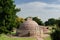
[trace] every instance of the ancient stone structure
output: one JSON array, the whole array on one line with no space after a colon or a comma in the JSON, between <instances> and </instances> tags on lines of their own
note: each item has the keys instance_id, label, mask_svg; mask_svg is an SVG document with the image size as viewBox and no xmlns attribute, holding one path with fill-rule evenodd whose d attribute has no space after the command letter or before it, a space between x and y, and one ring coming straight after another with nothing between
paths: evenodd
<instances>
[{"instance_id":1,"label":"ancient stone structure","mask_svg":"<svg viewBox=\"0 0 60 40\"><path fill-rule=\"evenodd\" d=\"M28 18L27 21L26 21L20 25L20 26L16 31L16 35L20 37L35 37L36 39L37 40L44 40L44 37L50 36L45 34L49 33L49 29L47 27L43 26L39 26L36 22L31 19L33 18Z\"/></svg>"},{"instance_id":2,"label":"ancient stone structure","mask_svg":"<svg viewBox=\"0 0 60 40\"><path fill-rule=\"evenodd\" d=\"M48 29L46 28L48 27L40 26L36 23L36 22L31 19L33 18L28 18L27 21L26 21L20 25L20 26L16 31L16 35L22 37L38 37L43 38L45 32L46 35Z\"/></svg>"},{"instance_id":3,"label":"ancient stone structure","mask_svg":"<svg viewBox=\"0 0 60 40\"><path fill-rule=\"evenodd\" d=\"M21 37L35 37L36 35L40 35L40 33L39 29L40 31L39 26L34 20L33 22L32 18L28 18L27 21L26 21L20 25L19 30L18 28L16 34Z\"/></svg>"}]
</instances>

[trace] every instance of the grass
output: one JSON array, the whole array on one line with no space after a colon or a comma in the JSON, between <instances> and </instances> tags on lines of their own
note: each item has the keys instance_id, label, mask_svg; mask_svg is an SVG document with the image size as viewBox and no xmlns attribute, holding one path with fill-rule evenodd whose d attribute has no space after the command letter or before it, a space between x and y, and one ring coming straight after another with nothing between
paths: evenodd
<instances>
[{"instance_id":1,"label":"grass","mask_svg":"<svg viewBox=\"0 0 60 40\"><path fill-rule=\"evenodd\" d=\"M49 37L44 38L44 40L51 40L51 39L50 35Z\"/></svg>"},{"instance_id":2,"label":"grass","mask_svg":"<svg viewBox=\"0 0 60 40\"><path fill-rule=\"evenodd\" d=\"M13 37L9 37L5 35L1 35L0 38L0 40L37 40L34 38L28 38L24 37L26 38L19 37L15 38ZM43 39L45 40L51 40L51 38L50 37L46 37L46 38Z\"/></svg>"},{"instance_id":3,"label":"grass","mask_svg":"<svg viewBox=\"0 0 60 40\"><path fill-rule=\"evenodd\" d=\"M33 38L15 38L9 37L5 35L1 35L0 38L0 40L36 40Z\"/></svg>"}]
</instances>

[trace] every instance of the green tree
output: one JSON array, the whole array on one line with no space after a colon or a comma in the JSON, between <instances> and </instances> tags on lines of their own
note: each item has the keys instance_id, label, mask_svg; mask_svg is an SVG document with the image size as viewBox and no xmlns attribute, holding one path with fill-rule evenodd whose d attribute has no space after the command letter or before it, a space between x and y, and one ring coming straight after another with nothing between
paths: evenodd
<instances>
[{"instance_id":1,"label":"green tree","mask_svg":"<svg viewBox=\"0 0 60 40\"><path fill-rule=\"evenodd\" d=\"M60 20L57 19L56 22L57 27L60 28Z\"/></svg>"},{"instance_id":2,"label":"green tree","mask_svg":"<svg viewBox=\"0 0 60 40\"><path fill-rule=\"evenodd\" d=\"M56 19L56 26L55 31L51 33L51 39L54 40L60 40L60 19Z\"/></svg>"},{"instance_id":3,"label":"green tree","mask_svg":"<svg viewBox=\"0 0 60 40\"><path fill-rule=\"evenodd\" d=\"M49 25L50 26L54 26L56 23L56 19L52 18L49 18L51 19L47 19L49 20L45 22L45 25L48 26Z\"/></svg>"},{"instance_id":4,"label":"green tree","mask_svg":"<svg viewBox=\"0 0 60 40\"><path fill-rule=\"evenodd\" d=\"M49 24L48 20L47 22L46 20L44 24L46 25L44 26L46 26L50 25Z\"/></svg>"},{"instance_id":5,"label":"green tree","mask_svg":"<svg viewBox=\"0 0 60 40\"><path fill-rule=\"evenodd\" d=\"M42 20L37 17L33 17L33 20L37 22L39 25L43 25L43 22L41 21Z\"/></svg>"},{"instance_id":6,"label":"green tree","mask_svg":"<svg viewBox=\"0 0 60 40\"><path fill-rule=\"evenodd\" d=\"M56 20L57 19L51 18L49 19L48 20L50 25L55 25L56 24Z\"/></svg>"},{"instance_id":7,"label":"green tree","mask_svg":"<svg viewBox=\"0 0 60 40\"><path fill-rule=\"evenodd\" d=\"M30 17L26 17L25 20L27 20L29 18L34 18L32 17L28 16Z\"/></svg>"},{"instance_id":8,"label":"green tree","mask_svg":"<svg viewBox=\"0 0 60 40\"><path fill-rule=\"evenodd\" d=\"M18 17L16 18L16 22L17 26L16 24L17 28L19 28L20 24L24 22L25 21L24 18L23 18L19 17L21 18Z\"/></svg>"},{"instance_id":9,"label":"green tree","mask_svg":"<svg viewBox=\"0 0 60 40\"><path fill-rule=\"evenodd\" d=\"M39 25L43 25L45 24L41 21L42 20L37 17L28 17L24 19L27 20L27 18L32 18L32 20L33 20L39 24Z\"/></svg>"},{"instance_id":10,"label":"green tree","mask_svg":"<svg viewBox=\"0 0 60 40\"><path fill-rule=\"evenodd\" d=\"M16 15L17 12L20 11L20 10L16 8L16 5L15 5L13 0L0 0L0 33L10 33L12 31L16 24L15 20L17 16Z\"/></svg>"},{"instance_id":11,"label":"green tree","mask_svg":"<svg viewBox=\"0 0 60 40\"><path fill-rule=\"evenodd\" d=\"M56 30L52 33L51 34L51 39L54 40L60 40L60 30Z\"/></svg>"}]
</instances>

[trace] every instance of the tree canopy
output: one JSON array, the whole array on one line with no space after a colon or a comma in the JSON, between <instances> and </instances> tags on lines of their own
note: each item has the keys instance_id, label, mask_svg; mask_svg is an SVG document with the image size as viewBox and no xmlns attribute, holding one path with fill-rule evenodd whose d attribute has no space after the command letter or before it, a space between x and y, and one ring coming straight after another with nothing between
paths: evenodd
<instances>
[{"instance_id":1,"label":"tree canopy","mask_svg":"<svg viewBox=\"0 0 60 40\"><path fill-rule=\"evenodd\" d=\"M15 20L17 16L16 15L17 12L21 10L19 9L17 9L15 3L14 5L14 1L12 0L0 0L0 33L10 33L12 31L16 24Z\"/></svg>"},{"instance_id":2,"label":"tree canopy","mask_svg":"<svg viewBox=\"0 0 60 40\"><path fill-rule=\"evenodd\" d=\"M21 18L17 17L16 19L16 23L17 25L16 26L18 29L21 24L22 23L26 20L25 19L20 17Z\"/></svg>"},{"instance_id":3,"label":"tree canopy","mask_svg":"<svg viewBox=\"0 0 60 40\"><path fill-rule=\"evenodd\" d=\"M43 22L41 21L42 20L37 17L33 17L33 20L37 22L39 25L43 25Z\"/></svg>"},{"instance_id":4,"label":"tree canopy","mask_svg":"<svg viewBox=\"0 0 60 40\"><path fill-rule=\"evenodd\" d=\"M42 20L37 17L28 17L24 19L27 20L27 18L32 18L32 20L33 20L39 24L40 25L44 25L42 21L40 21Z\"/></svg>"},{"instance_id":5,"label":"tree canopy","mask_svg":"<svg viewBox=\"0 0 60 40\"><path fill-rule=\"evenodd\" d=\"M47 19L49 20L45 22L45 26L48 26L49 24L49 26L57 24L56 23L56 19L52 18L49 18L51 19Z\"/></svg>"}]
</instances>

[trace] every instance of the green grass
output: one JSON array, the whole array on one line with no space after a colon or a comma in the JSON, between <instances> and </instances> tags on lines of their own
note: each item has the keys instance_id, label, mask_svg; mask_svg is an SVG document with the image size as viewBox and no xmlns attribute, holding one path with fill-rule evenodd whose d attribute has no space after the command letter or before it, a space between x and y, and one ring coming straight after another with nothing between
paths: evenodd
<instances>
[{"instance_id":1,"label":"green grass","mask_svg":"<svg viewBox=\"0 0 60 40\"><path fill-rule=\"evenodd\" d=\"M0 35L0 40L36 40L33 38L14 38L6 36L7 35L2 35L1 37Z\"/></svg>"},{"instance_id":2,"label":"green grass","mask_svg":"<svg viewBox=\"0 0 60 40\"><path fill-rule=\"evenodd\" d=\"M49 37L44 38L44 40L51 40L51 39L50 35Z\"/></svg>"},{"instance_id":3,"label":"green grass","mask_svg":"<svg viewBox=\"0 0 60 40\"><path fill-rule=\"evenodd\" d=\"M28 37L29 38L23 37L24 38L20 37L15 38L13 37L9 37L5 35L1 35L0 38L0 40L37 40L34 38L30 38ZM51 38L50 37L46 37L46 38L43 39L45 40L51 40Z\"/></svg>"}]
</instances>

